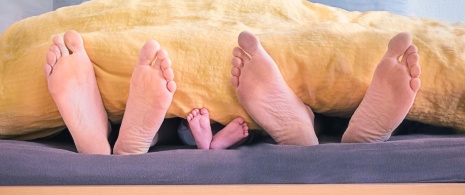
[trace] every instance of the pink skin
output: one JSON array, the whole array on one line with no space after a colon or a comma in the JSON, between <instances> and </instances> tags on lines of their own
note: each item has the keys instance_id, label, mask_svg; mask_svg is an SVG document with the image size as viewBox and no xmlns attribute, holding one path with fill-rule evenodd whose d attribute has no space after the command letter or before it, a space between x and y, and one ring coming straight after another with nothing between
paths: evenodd
<instances>
[{"instance_id":1,"label":"pink skin","mask_svg":"<svg viewBox=\"0 0 465 195\"><path fill-rule=\"evenodd\" d=\"M239 35L238 39L239 47L233 48L233 54L231 74L231 82L236 91L237 98L241 104L248 113L267 133L271 135L278 144L307 146L320 144L319 143L315 133L313 123L314 119L314 115L310 108L303 103L294 93L286 83L280 72L277 65L264 49L261 45L257 37L248 32L244 31Z\"/></svg>"},{"instance_id":2,"label":"pink skin","mask_svg":"<svg viewBox=\"0 0 465 195\"><path fill-rule=\"evenodd\" d=\"M418 64L419 59L418 50L416 46L412 44L412 39L410 35L406 33L400 33L391 39L389 43L387 52L378 65L376 69L371 83L361 103L350 120L349 125L341 141L346 143L381 142L388 140L393 132L403 120L412 106L421 83L419 78L421 70Z\"/></svg>"},{"instance_id":3,"label":"pink skin","mask_svg":"<svg viewBox=\"0 0 465 195\"><path fill-rule=\"evenodd\" d=\"M45 74L47 78L49 90L67 127L70 131L76 145L78 152L93 154L110 154L111 150L107 139L109 132L109 125L108 118L101 99L92 64L85 50L82 37L76 31L68 31L62 36L58 35L53 37L53 43L46 55L47 63L44 67ZM134 70L130 85L130 92L119 136L114 148L114 154L133 154L146 153L149 147L154 144L154 138L164 118L176 88L173 71L170 67L171 62L166 51L162 49L156 41L150 40L141 49L138 64Z\"/></svg>"},{"instance_id":4,"label":"pink skin","mask_svg":"<svg viewBox=\"0 0 465 195\"><path fill-rule=\"evenodd\" d=\"M47 78L49 91L53 98L64 121L72 136L79 153L98 154L110 154L111 150L107 139L109 134L109 124L106 111L105 111L95 77L93 66L85 50L83 40L77 32L73 31L68 31L63 35L57 35L53 37L53 42L46 56L47 63L44 67L45 74Z\"/></svg>"},{"instance_id":5,"label":"pink skin","mask_svg":"<svg viewBox=\"0 0 465 195\"><path fill-rule=\"evenodd\" d=\"M130 84L130 90L125 112L117 141L113 150L114 154L137 154L146 153L150 147L155 144L157 133L165 117L167 111L171 103L176 88L176 84L173 80L174 74L171 68L171 61L166 51L161 49L158 42L151 40L146 43L140 50L139 60L133 72Z\"/></svg>"},{"instance_id":6,"label":"pink skin","mask_svg":"<svg viewBox=\"0 0 465 195\"><path fill-rule=\"evenodd\" d=\"M252 118L280 144L301 145L305 146L318 144L313 125L314 116L310 108L302 103L286 84L277 66L261 45L257 37L248 32L242 32L238 39L239 47L234 48L231 73L231 83L236 89L238 100ZM418 64L419 55L416 46L412 45L412 37L406 33L401 33L391 39L388 50L376 69L372 82L359 107L354 114L341 142L375 142L386 141L404 118L413 104L416 95L420 87L420 81L419 77L421 70Z\"/></svg>"},{"instance_id":7,"label":"pink skin","mask_svg":"<svg viewBox=\"0 0 465 195\"><path fill-rule=\"evenodd\" d=\"M190 129L192 133L197 146L200 149L225 149L230 147L239 143L243 140L248 136L248 127L242 118L239 117L230 122L228 125L213 136L212 135L209 114L208 110L205 108L199 109L194 109L187 117L189 124Z\"/></svg>"}]
</instances>

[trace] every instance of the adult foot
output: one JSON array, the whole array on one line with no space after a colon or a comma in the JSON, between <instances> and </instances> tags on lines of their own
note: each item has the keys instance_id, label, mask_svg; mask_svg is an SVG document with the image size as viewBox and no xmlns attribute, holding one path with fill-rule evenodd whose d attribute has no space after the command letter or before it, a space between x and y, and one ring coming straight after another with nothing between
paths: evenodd
<instances>
[{"instance_id":1,"label":"adult foot","mask_svg":"<svg viewBox=\"0 0 465 195\"><path fill-rule=\"evenodd\" d=\"M211 149L225 149L230 147L241 142L243 140L249 135L247 123L245 123L243 119L241 117L237 117L239 118L236 118L232 121L225 127L217 133L214 136L210 146Z\"/></svg>"},{"instance_id":2,"label":"adult foot","mask_svg":"<svg viewBox=\"0 0 465 195\"><path fill-rule=\"evenodd\" d=\"M308 146L319 144L313 126L314 115L310 108L305 105L295 94L286 83L281 74L275 62L268 54L261 45L257 37L248 32L243 32L239 35L238 42L240 47L234 48L232 61L231 80L232 85L236 88L236 93L239 101L244 108L253 119L279 144Z\"/></svg>"},{"instance_id":3,"label":"adult foot","mask_svg":"<svg viewBox=\"0 0 465 195\"><path fill-rule=\"evenodd\" d=\"M174 77L173 71L170 67L172 62L168 57L168 53L160 47L158 42L151 40L146 43L140 50L139 61L134 70L131 78L129 95L126 106L125 112L120 129L119 135L113 150L114 154L135 154L146 153L150 147L154 144L154 139L165 117L167 111L171 103L173 95L176 89L176 83L173 81Z\"/></svg>"},{"instance_id":4,"label":"adult foot","mask_svg":"<svg viewBox=\"0 0 465 195\"><path fill-rule=\"evenodd\" d=\"M208 110L205 108L200 109L202 110L196 109L194 109L187 117L188 123L196 144L199 149L208 149L210 148L210 144L212 141L212 133L210 121L209 114Z\"/></svg>"},{"instance_id":5,"label":"adult foot","mask_svg":"<svg viewBox=\"0 0 465 195\"><path fill-rule=\"evenodd\" d=\"M105 111L96 80L93 66L85 50L82 37L76 31L69 31L62 35L57 35L53 37L53 43L50 47L46 55L47 64L45 64L44 68L48 83L48 89L54 100L62 117L74 140L78 152L82 153L97 154L110 154L111 150L108 142L109 124L106 111Z\"/></svg>"},{"instance_id":6,"label":"adult foot","mask_svg":"<svg viewBox=\"0 0 465 195\"><path fill-rule=\"evenodd\" d=\"M419 77L421 70L418 64L419 56L417 47L412 44L412 39L410 35L406 33L400 33L391 39L389 43L387 52L378 65L376 69L371 83L361 103L350 120L349 125L342 138L342 142L380 142L388 140L391 134L404 119L413 104L416 94L420 87L420 81Z\"/></svg>"}]
</instances>

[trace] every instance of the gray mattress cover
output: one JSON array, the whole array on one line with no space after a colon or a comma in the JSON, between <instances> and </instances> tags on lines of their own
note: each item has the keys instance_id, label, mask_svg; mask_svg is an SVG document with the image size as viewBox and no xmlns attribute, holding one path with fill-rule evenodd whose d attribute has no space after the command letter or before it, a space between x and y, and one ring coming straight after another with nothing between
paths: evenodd
<instances>
[{"instance_id":1,"label":"gray mattress cover","mask_svg":"<svg viewBox=\"0 0 465 195\"><path fill-rule=\"evenodd\" d=\"M154 146L148 154L125 156L110 156L77 154L72 142L50 141L24 141L0 140L0 185L145 185L168 184L311 184L330 183L334 184L351 183L400 183L431 182L465 182L465 135L429 135L413 134L393 136L388 142L373 144L343 144L330 142L311 147L287 146L274 144L262 139L234 149L210 151L198 150L188 146Z\"/></svg>"}]
</instances>

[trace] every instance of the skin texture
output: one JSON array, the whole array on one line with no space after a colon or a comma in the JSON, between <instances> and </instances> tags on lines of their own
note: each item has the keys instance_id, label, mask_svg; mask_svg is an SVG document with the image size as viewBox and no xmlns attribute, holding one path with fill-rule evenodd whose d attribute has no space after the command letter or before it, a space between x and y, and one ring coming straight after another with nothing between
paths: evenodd
<instances>
[{"instance_id":1,"label":"skin texture","mask_svg":"<svg viewBox=\"0 0 465 195\"><path fill-rule=\"evenodd\" d=\"M241 104L248 113L278 144L307 146L319 144L313 127L314 115L310 108L303 103L294 93L285 82L276 64L261 45L257 37L248 32L242 32L238 38L239 47L233 48L233 54L231 74L231 82L236 91L237 98Z\"/></svg>"},{"instance_id":2,"label":"skin texture","mask_svg":"<svg viewBox=\"0 0 465 195\"><path fill-rule=\"evenodd\" d=\"M170 67L172 62L168 57L168 53L160 47L158 42L151 40L146 43L140 50L139 60L132 74L130 85L130 90L123 119L118 138L115 144L114 150L114 154L137 154L146 153L150 147L155 144L155 137L165 117L167 111L171 103L177 84L173 81L174 77L173 71Z\"/></svg>"},{"instance_id":3,"label":"skin texture","mask_svg":"<svg viewBox=\"0 0 465 195\"><path fill-rule=\"evenodd\" d=\"M79 153L100 154L110 154L111 150L107 139L109 132L109 124L106 111L105 111L95 77L93 66L84 48L83 41L79 34L74 31L69 31L62 35L57 35L53 37L53 41L46 55L47 64L44 65L45 74L47 78L49 91L54 100L63 119L73 138Z\"/></svg>"},{"instance_id":4,"label":"skin texture","mask_svg":"<svg viewBox=\"0 0 465 195\"><path fill-rule=\"evenodd\" d=\"M233 48L233 54L231 74L231 83L235 87L238 100L252 118L280 144L299 145L306 146L318 144L314 128L314 115L310 108L301 102L285 82L274 60L269 56L261 45L257 37L246 31L240 34L238 40L239 47ZM420 86L420 74L421 70L418 64L419 57L417 47L413 45L411 36L406 33L398 33L389 43L387 52L377 66L371 83L361 103L355 112L343 137L341 142L350 143L380 142L388 140L391 134L403 120L412 106Z\"/></svg>"},{"instance_id":5,"label":"skin texture","mask_svg":"<svg viewBox=\"0 0 465 195\"><path fill-rule=\"evenodd\" d=\"M241 117L236 118L232 121L225 127L213 136L212 134L210 122L209 113L205 107L201 109L195 109L187 116L188 124L198 148L201 149L225 149L238 144L243 140L249 135L248 130L248 126Z\"/></svg>"},{"instance_id":6,"label":"skin texture","mask_svg":"<svg viewBox=\"0 0 465 195\"><path fill-rule=\"evenodd\" d=\"M78 152L92 154L111 154L111 149L108 141L109 129L108 117L103 105L96 80L92 64L85 50L82 37L76 31L68 31L63 36L59 35L55 36L46 57L47 62L44 67L45 74L47 78L49 91L52 96L65 123L71 133ZM127 101L125 113L118 138L113 151L114 154L135 154L146 153L155 142L154 140L171 102L176 88L173 71L170 67L171 62L166 51L160 48L159 43L151 39L141 49L138 63L134 70L130 84L130 93Z\"/></svg>"},{"instance_id":7,"label":"skin texture","mask_svg":"<svg viewBox=\"0 0 465 195\"><path fill-rule=\"evenodd\" d=\"M405 33L400 33L391 39L389 43L387 52L381 60L376 69L371 83L361 103L350 120L349 125L342 138L342 142L354 143L367 142L380 142L388 140L393 132L404 119L413 104L421 83L419 78L421 70L418 64L419 57L417 47L412 44L412 39L410 35Z\"/></svg>"}]
</instances>

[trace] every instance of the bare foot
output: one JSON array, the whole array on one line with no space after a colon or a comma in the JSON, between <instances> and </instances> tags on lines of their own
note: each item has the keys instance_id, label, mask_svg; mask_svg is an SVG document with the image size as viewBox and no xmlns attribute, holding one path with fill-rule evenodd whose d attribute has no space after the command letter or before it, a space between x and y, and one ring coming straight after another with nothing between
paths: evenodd
<instances>
[{"instance_id":1,"label":"bare foot","mask_svg":"<svg viewBox=\"0 0 465 195\"><path fill-rule=\"evenodd\" d=\"M191 131L197 146L200 149L208 149L210 148L210 144L212 140L212 132L210 122L209 113L207 109L205 108L200 109L202 110L196 109L195 109L190 113L189 114L187 118L189 125L189 127Z\"/></svg>"},{"instance_id":2,"label":"bare foot","mask_svg":"<svg viewBox=\"0 0 465 195\"><path fill-rule=\"evenodd\" d=\"M230 147L241 142L245 138L249 135L247 123L245 123L243 119L241 117L237 117L239 118L236 118L232 121L225 127L217 133L214 136L210 146L211 149L225 149Z\"/></svg>"},{"instance_id":3,"label":"bare foot","mask_svg":"<svg viewBox=\"0 0 465 195\"><path fill-rule=\"evenodd\" d=\"M310 108L305 105L294 93L286 83L273 59L267 53L261 45L257 37L248 32L244 31L239 36L238 41L240 48L236 47L233 51L234 56L232 60L231 80L232 84L236 89L236 93L239 101L248 113L265 131L271 135L278 144L295 145L300 145L305 146L318 144L313 125L314 115Z\"/></svg>"},{"instance_id":4,"label":"bare foot","mask_svg":"<svg viewBox=\"0 0 465 195\"><path fill-rule=\"evenodd\" d=\"M421 70L418 64L419 56L417 47L412 44L412 39L410 35L406 33L400 33L391 39L386 53L375 70L372 82L367 91L361 103L355 112L343 137L341 142L380 142L388 140L391 134L404 119L413 104L416 94L420 87L420 81L419 77ZM402 60L399 60L402 55Z\"/></svg>"},{"instance_id":5,"label":"bare foot","mask_svg":"<svg viewBox=\"0 0 465 195\"><path fill-rule=\"evenodd\" d=\"M62 117L74 140L78 152L82 153L97 154L110 154L111 150L108 142L109 124L106 111L105 111L96 80L93 66L85 50L82 37L76 31L68 31L63 35L57 35L53 37L53 43L46 55L47 64L45 64L44 68L48 83L48 89L54 100Z\"/></svg>"},{"instance_id":6,"label":"bare foot","mask_svg":"<svg viewBox=\"0 0 465 195\"><path fill-rule=\"evenodd\" d=\"M135 154L146 153L150 147L154 144L154 139L165 117L167 111L171 103L173 95L176 89L176 83L173 81L174 77L173 71L170 67L172 62L168 57L168 53L160 47L158 42L150 40L141 48L138 63L133 72L130 84L130 90L122 123L117 141L113 150L114 154Z\"/></svg>"}]
</instances>

